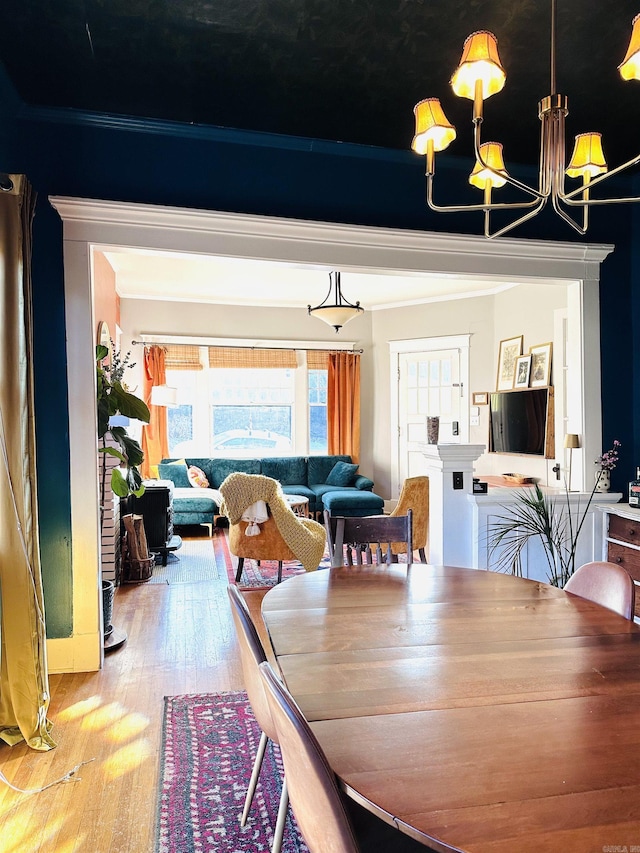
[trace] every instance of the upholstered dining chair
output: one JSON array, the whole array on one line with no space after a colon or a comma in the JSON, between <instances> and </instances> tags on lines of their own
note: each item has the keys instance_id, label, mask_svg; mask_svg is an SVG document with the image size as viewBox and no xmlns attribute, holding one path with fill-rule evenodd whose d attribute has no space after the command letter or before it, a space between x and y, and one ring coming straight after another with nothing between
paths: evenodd
<instances>
[{"instance_id":1,"label":"upholstered dining chair","mask_svg":"<svg viewBox=\"0 0 640 853\"><path fill-rule=\"evenodd\" d=\"M266 476L234 472L221 483L219 490L222 497L221 511L229 520L229 550L238 560L235 582L240 582L245 559L278 562L278 584L281 580L283 560L299 560L308 572L317 569L324 553L325 535L322 525L311 519L302 518L294 514L284 496L279 482ZM268 510L268 518L260 522L258 535L247 535L247 527L252 523L241 518L246 510L257 501L264 501Z\"/></svg>"},{"instance_id":2,"label":"upholstered dining chair","mask_svg":"<svg viewBox=\"0 0 640 853\"><path fill-rule=\"evenodd\" d=\"M379 516L355 517L331 516L327 510L324 511L325 526L332 568L345 565L355 565L372 564L374 553L378 564L397 562L397 557L392 550L392 543L400 543L400 547L404 546L404 553L413 554L412 527L412 510L408 509L405 516Z\"/></svg>"},{"instance_id":3,"label":"upholstered dining chair","mask_svg":"<svg viewBox=\"0 0 640 853\"><path fill-rule=\"evenodd\" d=\"M617 564L604 561L593 561L580 566L569 579L565 585L564 589L581 597L590 600L618 613L628 619L633 621L635 602L635 585L631 577L625 569Z\"/></svg>"},{"instance_id":4,"label":"upholstered dining chair","mask_svg":"<svg viewBox=\"0 0 640 853\"><path fill-rule=\"evenodd\" d=\"M424 476L405 478L396 508L389 514L393 517L406 515L408 510L412 509L412 523L413 549L418 551L421 561L427 563L425 549L428 545L429 511L429 478ZM397 543L392 544L392 554L406 553L406 547Z\"/></svg>"},{"instance_id":5,"label":"upholstered dining chair","mask_svg":"<svg viewBox=\"0 0 640 853\"><path fill-rule=\"evenodd\" d=\"M428 847L411 838L349 799L340 790L336 776L330 766L323 750L297 704L269 663L262 663L259 667L273 721L277 731L292 809L303 838L311 853L407 853L434 853Z\"/></svg>"},{"instance_id":6,"label":"upholstered dining chair","mask_svg":"<svg viewBox=\"0 0 640 853\"><path fill-rule=\"evenodd\" d=\"M267 660L264 649L246 603L236 585L230 584L227 588L235 628L240 649L240 657L245 687L253 713L262 731L256 755L240 821L241 826L245 826L256 788L268 740L278 743L277 731L272 719L270 710L259 669L260 664ZM279 853L281 848L288 806L287 782L285 778L283 782L271 853Z\"/></svg>"}]
</instances>

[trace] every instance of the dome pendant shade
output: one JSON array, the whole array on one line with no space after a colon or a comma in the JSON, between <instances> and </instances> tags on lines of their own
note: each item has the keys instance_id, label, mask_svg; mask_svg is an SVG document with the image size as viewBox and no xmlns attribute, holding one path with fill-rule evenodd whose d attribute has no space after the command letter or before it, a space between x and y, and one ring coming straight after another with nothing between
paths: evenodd
<instances>
[{"instance_id":1,"label":"dome pendant shade","mask_svg":"<svg viewBox=\"0 0 640 853\"><path fill-rule=\"evenodd\" d=\"M330 283L329 290L324 302L313 308L308 304L308 313L327 323L338 333L341 327L359 314L365 312L358 301L354 305L344 298L341 289L340 272L329 272Z\"/></svg>"}]
</instances>

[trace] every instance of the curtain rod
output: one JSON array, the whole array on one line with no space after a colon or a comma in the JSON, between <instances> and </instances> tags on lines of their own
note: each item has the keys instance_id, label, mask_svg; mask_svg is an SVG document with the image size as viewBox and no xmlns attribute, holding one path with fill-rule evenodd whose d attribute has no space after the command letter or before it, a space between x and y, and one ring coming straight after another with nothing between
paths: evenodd
<instances>
[{"instance_id":1,"label":"curtain rod","mask_svg":"<svg viewBox=\"0 0 640 853\"><path fill-rule=\"evenodd\" d=\"M304 342L296 342L300 345L283 346L277 345L272 345L267 342L261 342L256 344L224 343L189 343L183 342L155 340L151 341L137 340L132 340L130 344L134 345L153 346L151 345L167 346L182 346L186 345L214 347L287 350L302 350L318 352L352 352L358 354L363 354L364 350L347 345L340 347L336 347L332 345L323 346L311 345L305 345Z\"/></svg>"}]
</instances>

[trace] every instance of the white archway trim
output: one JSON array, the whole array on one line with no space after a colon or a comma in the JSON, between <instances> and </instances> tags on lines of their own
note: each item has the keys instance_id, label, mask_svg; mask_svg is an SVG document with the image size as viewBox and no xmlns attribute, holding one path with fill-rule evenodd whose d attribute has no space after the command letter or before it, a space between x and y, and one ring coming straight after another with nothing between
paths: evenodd
<instances>
[{"instance_id":1,"label":"white archway trim","mask_svg":"<svg viewBox=\"0 0 640 853\"><path fill-rule=\"evenodd\" d=\"M600 264L613 246L506 239L486 242L485 238L295 220L280 218L53 196L49 200L63 220L67 346L67 368L70 414L70 469L73 590L73 637L50 642L50 671L84 671L101 666L100 614L97 503L86 499L99 491L91 473L96 470L95 406L94 323L92 304L91 256L92 248L112 246L188 252L239 258L324 265L366 272L432 272L462 276L490 275L496 278L555 283L580 282L583 339L591 343L588 351L583 347L585 410L600 411L600 377L598 285ZM600 431L597 427L597 449L585 449L594 459L600 451Z\"/></svg>"}]
</instances>

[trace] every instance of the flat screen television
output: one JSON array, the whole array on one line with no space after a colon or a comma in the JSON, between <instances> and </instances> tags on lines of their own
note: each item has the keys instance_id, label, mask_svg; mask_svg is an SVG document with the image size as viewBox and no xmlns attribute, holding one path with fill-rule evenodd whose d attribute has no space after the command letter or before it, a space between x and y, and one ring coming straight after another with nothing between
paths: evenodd
<instances>
[{"instance_id":1,"label":"flat screen television","mask_svg":"<svg viewBox=\"0 0 640 853\"><path fill-rule=\"evenodd\" d=\"M502 453L523 454L545 456L547 445L547 430L549 422L549 389L546 387L490 393L490 452Z\"/></svg>"}]
</instances>

